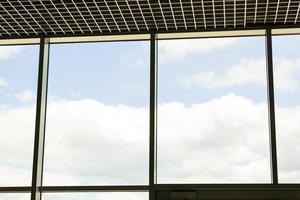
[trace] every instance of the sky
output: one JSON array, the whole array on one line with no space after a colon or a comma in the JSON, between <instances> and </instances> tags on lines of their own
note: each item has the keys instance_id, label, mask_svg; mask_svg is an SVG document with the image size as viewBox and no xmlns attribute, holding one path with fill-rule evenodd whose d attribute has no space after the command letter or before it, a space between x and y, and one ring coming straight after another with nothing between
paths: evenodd
<instances>
[{"instance_id":1,"label":"sky","mask_svg":"<svg viewBox=\"0 0 300 200\"><path fill-rule=\"evenodd\" d=\"M158 183L271 183L269 149L269 138L266 75L265 46L264 37L167 40L158 42L158 99L157 122L158 154ZM66 44L51 45L50 54L44 173L43 185L148 185L149 113L149 41L137 41L135 42L117 42ZM38 60L38 45L25 45L23 46L0 46L0 186L30 186L31 178ZM300 126L298 122L300 118L300 57L297 50L300 43L300 36L275 36L273 42L276 118L279 176L280 183L298 183L300 179L300 162L297 158L300 153ZM78 194L45 194L43 200L64 199L106 199L110 200L123 199L147 199L148 193L100 193ZM18 194L1 194L0 199L19 200L29 197Z\"/></svg>"}]
</instances>

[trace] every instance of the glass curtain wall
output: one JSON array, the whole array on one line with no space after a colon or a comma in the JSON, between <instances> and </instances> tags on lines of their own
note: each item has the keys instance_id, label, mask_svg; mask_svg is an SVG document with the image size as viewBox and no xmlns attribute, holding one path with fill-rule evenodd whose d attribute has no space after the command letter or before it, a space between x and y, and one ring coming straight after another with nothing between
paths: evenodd
<instances>
[{"instance_id":1,"label":"glass curtain wall","mask_svg":"<svg viewBox=\"0 0 300 200\"><path fill-rule=\"evenodd\" d=\"M263 184L271 185L272 181L270 166L269 122L267 90L268 86L267 76L265 36L157 40L157 86L154 97L157 101L155 113L157 159L154 164L157 168L157 181L155 187L160 188L161 184L186 184L188 189L189 184ZM155 190L149 185L149 157L149 153L150 107L150 41L141 41L66 43L50 45L47 113L46 120L43 177L43 200L66 200L70 199L113 200L121 199L140 200L149 199L149 191ZM13 46L0 46L0 200L29 200L31 189L36 109L39 51L39 45L17 45ZM290 183L299 183L300 175L299 150L299 91L300 63L297 49L300 44L300 36L273 36L275 113L278 161L279 184ZM105 192L101 192L101 187L110 188ZM96 193L89 187L99 187ZM84 188L91 191L83 191L78 188ZM6 188L11 193L4 193ZM54 190L49 193L49 188Z\"/></svg>"}]
</instances>

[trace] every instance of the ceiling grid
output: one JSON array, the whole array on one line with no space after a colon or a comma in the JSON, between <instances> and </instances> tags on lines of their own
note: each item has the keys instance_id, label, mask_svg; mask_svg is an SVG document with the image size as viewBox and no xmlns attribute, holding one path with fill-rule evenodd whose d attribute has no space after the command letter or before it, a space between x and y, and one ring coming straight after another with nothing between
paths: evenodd
<instances>
[{"instance_id":1,"label":"ceiling grid","mask_svg":"<svg viewBox=\"0 0 300 200\"><path fill-rule=\"evenodd\" d=\"M123 33L133 33L155 31L161 32L172 31L202 30L223 29L246 28L250 26L273 24L279 25L292 24L299 24L300 0L105 0L75 0L10 0L8 1L0 1L0 37L6 38L13 37L43 37L52 36L102 34Z\"/></svg>"}]
</instances>

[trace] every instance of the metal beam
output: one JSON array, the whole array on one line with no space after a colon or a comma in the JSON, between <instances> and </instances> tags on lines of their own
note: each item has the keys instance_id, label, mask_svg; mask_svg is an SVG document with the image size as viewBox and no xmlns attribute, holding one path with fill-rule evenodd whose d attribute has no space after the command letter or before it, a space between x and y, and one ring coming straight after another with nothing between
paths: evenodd
<instances>
[{"instance_id":1,"label":"metal beam","mask_svg":"<svg viewBox=\"0 0 300 200\"><path fill-rule=\"evenodd\" d=\"M205 10L204 2L205 1L201 0L202 9L203 19L204 27L206 30L206 23Z\"/></svg>"},{"instance_id":2,"label":"metal beam","mask_svg":"<svg viewBox=\"0 0 300 200\"><path fill-rule=\"evenodd\" d=\"M161 13L164 23L166 30L168 30L168 27L164 14L161 4L160 0L158 0L158 3Z\"/></svg>"},{"instance_id":3,"label":"metal beam","mask_svg":"<svg viewBox=\"0 0 300 200\"><path fill-rule=\"evenodd\" d=\"M139 0L136 0L138 6L141 14L144 22L147 30L149 30L149 28L146 20L144 14L144 12L143 12L139 2Z\"/></svg>"},{"instance_id":4,"label":"metal beam","mask_svg":"<svg viewBox=\"0 0 300 200\"><path fill-rule=\"evenodd\" d=\"M271 168L272 182L274 184L278 184L278 175L277 158L276 135L275 114L274 92L273 68L273 64L272 45L272 34L271 32L272 30L269 26L266 30L266 61L267 61L266 65L267 69L268 93L268 103L269 117L270 147Z\"/></svg>"},{"instance_id":5,"label":"metal beam","mask_svg":"<svg viewBox=\"0 0 300 200\"><path fill-rule=\"evenodd\" d=\"M157 42L156 35L155 33L151 33L150 46L150 122L149 127L150 125L149 134L150 137L149 142L149 184L150 188L152 188L156 183L156 114L157 98L156 94L157 88ZM152 189L149 193L150 199L150 200L154 200L155 198L155 193Z\"/></svg>"},{"instance_id":6,"label":"metal beam","mask_svg":"<svg viewBox=\"0 0 300 200\"><path fill-rule=\"evenodd\" d=\"M273 29L281 29L296 28L300 28L300 24L292 22L292 23L288 22L290 23L282 24L271 24L273 25L267 24L269 25L258 23L254 25L248 24L246 27L242 26L237 26L236 28L230 27L219 27L215 28L211 27L204 29L194 29L194 28L186 30L185 29L181 29L175 30L171 29L167 30L163 29L159 30L151 30L154 31L158 34L167 33L197 33L206 32L237 31L258 30L265 30L267 26L269 26ZM77 33L76 34L70 33L64 33L66 34L59 33L55 34L50 32L47 36L48 38L65 37L74 37L95 36L114 36L119 35L117 36L126 35L137 35L150 34L150 31L140 31L134 30L130 32L125 31L121 32L113 32L111 29L111 32L95 33L83 33L85 34ZM29 39L36 38L45 37L45 35L13 35L11 36L2 36L0 39L26 39L31 38Z\"/></svg>"},{"instance_id":7,"label":"metal beam","mask_svg":"<svg viewBox=\"0 0 300 200\"><path fill-rule=\"evenodd\" d=\"M150 3L149 0L147 0L147 3L151 14L153 19L154 25L155 23L156 30L158 30L158 28L154 14Z\"/></svg>"},{"instance_id":8,"label":"metal beam","mask_svg":"<svg viewBox=\"0 0 300 200\"><path fill-rule=\"evenodd\" d=\"M268 13L269 4L269 0L266 0L266 5L265 14L264 23L266 24Z\"/></svg>"},{"instance_id":9,"label":"metal beam","mask_svg":"<svg viewBox=\"0 0 300 200\"><path fill-rule=\"evenodd\" d=\"M129 2L126 0L125 1L126 3L131 15L137 29L139 32L139 27L136 21L132 11L130 7Z\"/></svg>"},{"instance_id":10,"label":"metal beam","mask_svg":"<svg viewBox=\"0 0 300 200\"><path fill-rule=\"evenodd\" d=\"M45 186L41 188L42 192L45 193L49 193L68 192L148 192L149 190L149 186L147 185L141 185L123 186L119 186L116 185L112 186Z\"/></svg>"},{"instance_id":11,"label":"metal beam","mask_svg":"<svg viewBox=\"0 0 300 200\"><path fill-rule=\"evenodd\" d=\"M224 28L226 28L226 5L225 0L223 0L223 18L224 24Z\"/></svg>"},{"instance_id":12,"label":"metal beam","mask_svg":"<svg viewBox=\"0 0 300 200\"><path fill-rule=\"evenodd\" d=\"M174 23L176 31L177 29L177 25L174 13L172 4L171 0L169 0L170 9L171 9L172 16Z\"/></svg>"},{"instance_id":13,"label":"metal beam","mask_svg":"<svg viewBox=\"0 0 300 200\"><path fill-rule=\"evenodd\" d=\"M206 191L218 191L216 190L223 191L300 191L300 184L276 184L278 185L272 184L155 184L152 188L157 191L162 190L180 190L184 191L185 190Z\"/></svg>"},{"instance_id":14,"label":"metal beam","mask_svg":"<svg viewBox=\"0 0 300 200\"><path fill-rule=\"evenodd\" d=\"M0 193L30 193L31 191L31 187L0 187Z\"/></svg>"},{"instance_id":15,"label":"metal beam","mask_svg":"<svg viewBox=\"0 0 300 200\"><path fill-rule=\"evenodd\" d=\"M43 37L40 41L39 69L38 75L37 98L36 111L35 132L34 145L33 164L32 179L32 183L31 200L41 200L41 195L40 188L42 185L43 170L44 150L45 127L46 119L46 114L47 94L48 76L49 54L50 45L49 43L49 39Z\"/></svg>"},{"instance_id":16,"label":"metal beam","mask_svg":"<svg viewBox=\"0 0 300 200\"><path fill-rule=\"evenodd\" d=\"M296 24L298 19L300 8L300 1L299 3L296 16L294 22L294 24Z\"/></svg>"}]
</instances>

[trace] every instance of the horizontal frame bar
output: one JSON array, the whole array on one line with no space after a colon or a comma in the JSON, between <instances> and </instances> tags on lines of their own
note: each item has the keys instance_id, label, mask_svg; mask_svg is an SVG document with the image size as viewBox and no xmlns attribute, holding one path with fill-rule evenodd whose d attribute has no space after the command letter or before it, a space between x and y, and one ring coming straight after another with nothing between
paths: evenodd
<instances>
[{"instance_id":1,"label":"horizontal frame bar","mask_svg":"<svg viewBox=\"0 0 300 200\"><path fill-rule=\"evenodd\" d=\"M44 186L40 188L41 192L45 193L64 192L148 192L150 188L150 187L145 185L142 185L138 186Z\"/></svg>"},{"instance_id":2,"label":"horizontal frame bar","mask_svg":"<svg viewBox=\"0 0 300 200\"><path fill-rule=\"evenodd\" d=\"M16 186L18 187L0 187L0 193L31 193L31 191L32 187L28 186L29 187L22 187Z\"/></svg>"},{"instance_id":3,"label":"horizontal frame bar","mask_svg":"<svg viewBox=\"0 0 300 200\"><path fill-rule=\"evenodd\" d=\"M46 34L48 35L43 34L32 36L33 35L25 36L16 36L0 37L0 41L2 39L15 39L42 38L46 37L49 38L68 37L72 37L93 36L103 36L124 35L131 35L148 34L153 33L157 34L164 33L173 33L204 32L211 32L216 31L214 32L223 31L228 31L249 30L256 30L265 29L269 27L272 29L293 28L300 28L300 24L288 23L286 24L260 24L250 25L246 27L243 26L239 27L225 27L227 28L221 27L214 28L198 29L180 29L176 30L171 29L165 30L158 30L140 31L123 32L105 33L84 33L80 34L75 33L75 34L71 33L61 34Z\"/></svg>"},{"instance_id":4,"label":"horizontal frame bar","mask_svg":"<svg viewBox=\"0 0 300 200\"><path fill-rule=\"evenodd\" d=\"M167 191L171 190L178 191L190 190L201 191L300 191L300 184L280 184L276 185L272 184L154 184L153 186L145 185L131 185L125 186L127 185L121 186L123 185L115 186L43 186L38 189L44 193L67 192L148 192L149 190L162 191ZM17 193L30 192L32 187L0 187L0 193Z\"/></svg>"},{"instance_id":5,"label":"horizontal frame bar","mask_svg":"<svg viewBox=\"0 0 300 200\"><path fill-rule=\"evenodd\" d=\"M201 190L210 191L208 190L214 191L218 190L223 191L238 191L243 190L260 191L266 191L283 190L292 191L297 190L295 191L300 191L300 184L279 184L275 185L270 183L271 184L155 184L153 187L154 190Z\"/></svg>"},{"instance_id":6,"label":"horizontal frame bar","mask_svg":"<svg viewBox=\"0 0 300 200\"><path fill-rule=\"evenodd\" d=\"M156 192L156 200L164 200L168 199L177 200L187 199L192 200L298 200L300 196L300 191L280 191L276 190L274 191L162 191Z\"/></svg>"}]
</instances>

